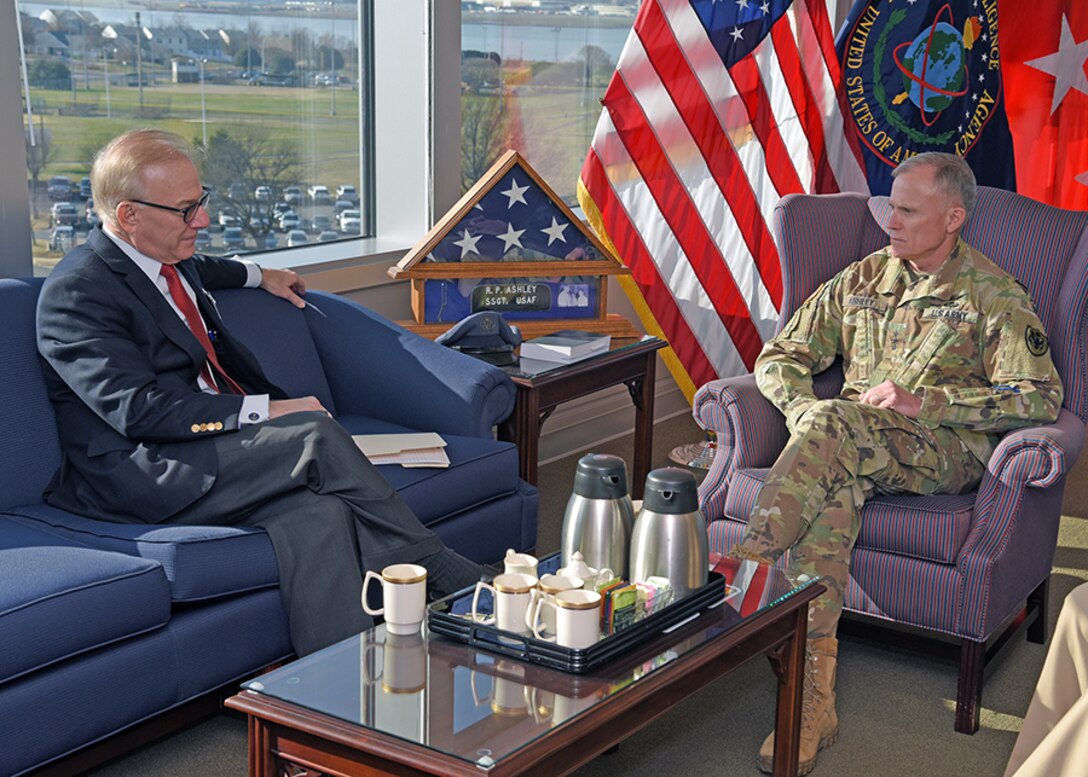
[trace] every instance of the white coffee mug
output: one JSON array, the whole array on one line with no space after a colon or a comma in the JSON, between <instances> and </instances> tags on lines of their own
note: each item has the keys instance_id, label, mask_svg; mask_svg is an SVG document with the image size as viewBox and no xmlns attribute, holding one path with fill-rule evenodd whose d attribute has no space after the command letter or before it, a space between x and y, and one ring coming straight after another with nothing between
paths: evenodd
<instances>
[{"instance_id":1,"label":"white coffee mug","mask_svg":"<svg viewBox=\"0 0 1088 777\"><path fill-rule=\"evenodd\" d=\"M391 634L405 635L419 631L425 616L427 571L425 567L415 564L402 563L385 567L380 574L369 570L365 574L361 597L363 610L368 614L384 616L387 631ZM381 581L383 596L383 607L376 610L370 608L367 602L368 585L373 578Z\"/></svg>"},{"instance_id":2,"label":"white coffee mug","mask_svg":"<svg viewBox=\"0 0 1088 777\"><path fill-rule=\"evenodd\" d=\"M504 561L504 571L507 573L517 573L526 574L537 577L538 559L530 554L516 552L512 549L508 549Z\"/></svg>"},{"instance_id":3,"label":"white coffee mug","mask_svg":"<svg viewBox=\"0 0 1088 777\"><path fill-rule=\"evenodd\" d=\"M533 632L536 637L568 648L586 648L596 643L599 638L600 610L601 595L596 592L579 589L559 592L552 598L540 598L537 603L533 619ZM554 638L543 636L542 610L554 609L556 629Z\"/></svg>"},{"instance_id":4,"label":"white coffee mug","mask_svg":"<svg viewBox=\"0 0 1088 777\"><path fill-rule=\"evenodd\" d=\"M577 577L547 573L540 577L538 587L531 592L531 601L526 613L526 625L531 631L533 624L538 600L542 598L554 598L554 595L562 591L582 588L584 584L583 579ZM550 635L555 635L555 614L554 609L544 609L543 614L543 634Z\"/></svg>"},{"instance_id":5,"label":"white coffee mug","mask_svg":"<svg viewBox=\"0 0 1088 777\"><path fill-rule=\"evenodd\" d=\"M490 584L484 581L478 582L474 593L471 612L474 620L479 620L478 602L481 591L487 589L492 592L494 607L494 622L498 629L524 635L529 631L526 622L526 612L530 604L532 592L539 582L535 576L521 573L505 573L496 576Z\"/></svg>"}]
</instances>

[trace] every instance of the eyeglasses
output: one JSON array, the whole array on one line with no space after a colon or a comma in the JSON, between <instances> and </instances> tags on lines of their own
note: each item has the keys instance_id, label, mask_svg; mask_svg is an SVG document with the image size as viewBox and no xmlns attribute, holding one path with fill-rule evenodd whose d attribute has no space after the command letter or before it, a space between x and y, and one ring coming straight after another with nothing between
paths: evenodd
<instances>
[{"instance_id":1,"label":"eyeglasses","mask_svg":"<svg viewBox=\"0 0 1088 777\"><path fill-rule=\"evenodd\" d=\"M211 191L207 186L202 186L203 193L199 200L184 208L173 207L137 199L132 199L129 201L159 209L177 213L181 215L186 224L190 224L196 216L199 209L206 206L211 195Z\"/></svg>"}]
</instances>

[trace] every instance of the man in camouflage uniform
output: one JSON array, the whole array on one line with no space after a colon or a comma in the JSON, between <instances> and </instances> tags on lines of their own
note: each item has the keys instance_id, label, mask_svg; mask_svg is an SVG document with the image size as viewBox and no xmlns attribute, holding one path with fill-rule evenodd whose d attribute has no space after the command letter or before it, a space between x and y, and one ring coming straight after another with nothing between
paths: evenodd
<instances>
[{"instance_id":1,"label":"man in camouflage uniform","mask_svg":"<svg viewBox=\"0 0 1088 777\"><path fill-rule=\"evenodd\" d=\"M929 153L910 158L897 168L890 198L889 246L853 264L820 287L797 311L782 332L765 345L754 367L759 390L784 413L791 437L768 475L743 538L731 552L737 557L773 561L788 550L791 573L820 578L829 590L810 607L800 775L813 769L818 751L834 742L838 730L834 706L835 635L848 579L850 554L859 530L859 509L870 494L959 493L975 489L1002 431L1055 421L1062 401L1062 385L1050 357L1047 339L1027 293L1014 279L958 237L975 201L975 180L967 164L954 155ZM838 398L820 401L814 394L812 377L842 355L845 383ZM759 765L765 772L772 770L773 734L760 750Z\"/></svg>"}]
</instances>

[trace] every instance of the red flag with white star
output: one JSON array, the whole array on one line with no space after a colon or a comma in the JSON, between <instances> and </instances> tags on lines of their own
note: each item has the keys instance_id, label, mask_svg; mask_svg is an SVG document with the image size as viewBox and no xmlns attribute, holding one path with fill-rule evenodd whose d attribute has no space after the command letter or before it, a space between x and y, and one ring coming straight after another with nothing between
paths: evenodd
<instances>
[{"instance_id":1,"label":"red flag with white star","mask_svg":"<svg viewBox=\"0 0 1088 777\"><path fill-rule=\"evenodd\" d=\"M1088 209L1088 73L1084 67L1088 58L1088 4L1080 0L1053 0L1043 3L1029 3L1022 0L999 0L1001 66L1006 96L1006 111L1014 143L1017 189L1021 193L1047 203L1070 209Z\"/></svg>"}]
</instances>

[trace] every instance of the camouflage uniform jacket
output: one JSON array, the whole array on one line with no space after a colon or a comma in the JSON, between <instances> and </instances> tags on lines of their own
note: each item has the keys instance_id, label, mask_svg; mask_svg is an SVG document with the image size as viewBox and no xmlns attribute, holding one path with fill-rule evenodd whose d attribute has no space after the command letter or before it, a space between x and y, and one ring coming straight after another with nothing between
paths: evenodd
<instances>
[{"instance_id":1,"label":"camouflage uniform jacket","mask_svg":"<svg viewBox=\"0 0 1088 777\"><path fill-rule=\"evenodd\" d=\"M1028 294L1011 276L960 239L946 263L931 275L918 274L886 248L852 264L821 286L802 305L779 334L766 343L754 367L759 390L785 414L790 430L815 399L811 376L827 368L841 353L845 380L840 397L855 400L864 391L888 379L923 398L918 421L927 427L949 426L980 461L988 462L1001 431L1055 421L1061 405L1064 389L1049 354L1049 344Z\"/></svg>"}]
</instances>

